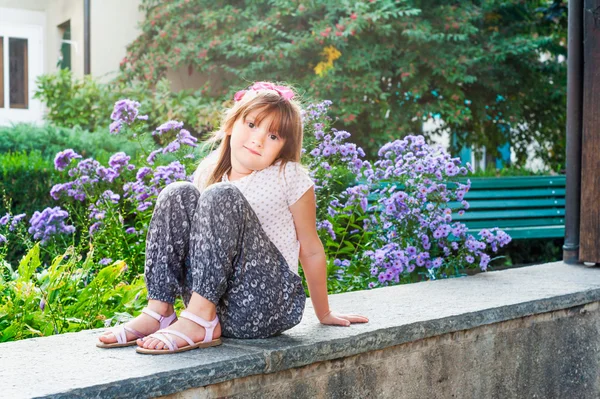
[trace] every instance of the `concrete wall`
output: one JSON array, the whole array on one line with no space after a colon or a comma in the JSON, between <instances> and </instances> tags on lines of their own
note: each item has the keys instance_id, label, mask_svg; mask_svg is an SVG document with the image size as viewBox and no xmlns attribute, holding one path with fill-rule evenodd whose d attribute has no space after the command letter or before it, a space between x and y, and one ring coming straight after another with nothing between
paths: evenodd
<instances>
[{"instance_id":1,"label":"concrete wall","mask_svg":"<svg viewBox=\"0 0 600 399\"><path fill-rule=\"evenodd\" d=\"M366 353L269 374L263 374L232 380L163 397L176 399L230 397L266 399L286 397L301 398L396 398L409 399L432 398L567 398L590 399L600 397L600 302L526 317L446 334Z\"/></svg>"}]
</instances>

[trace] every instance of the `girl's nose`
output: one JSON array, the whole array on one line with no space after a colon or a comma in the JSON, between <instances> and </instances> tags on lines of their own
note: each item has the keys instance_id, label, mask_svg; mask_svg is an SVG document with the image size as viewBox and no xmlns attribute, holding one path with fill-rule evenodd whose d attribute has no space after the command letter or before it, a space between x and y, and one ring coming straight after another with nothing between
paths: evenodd
<instances>
[{"instance_id":1,"label":"girl's nose","mask_svg":"<svg viewBox=\"0 0 600 399\"><path fill-rule=\"evenodd\" d=\"M254 135L252 139L252 143L258 146L262 147L263 145L265 134L258 132L258 133Z\"/></svg>"}]
</instances>

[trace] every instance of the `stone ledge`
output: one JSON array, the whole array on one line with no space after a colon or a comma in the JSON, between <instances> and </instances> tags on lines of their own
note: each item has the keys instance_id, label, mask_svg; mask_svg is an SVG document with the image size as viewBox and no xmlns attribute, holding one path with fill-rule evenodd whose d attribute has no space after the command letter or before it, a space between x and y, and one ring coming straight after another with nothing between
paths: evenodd
<instances>
[{"instance_id":1,"label":"stone ledge","mask_svg":"<svg viewBox=\"0 0 600 399\"><path fill-rule=\"evenodd\" d=\"M167 356L141 356L131 348L103 350L93 346L100 329L0 344L0 391L3 397L137 397L160 396L256 374L271 373L322 361L351 356L439 335L518 318L582 305L600 300L600 269L556 263L479 274L465 278L434 281L330 296L331 307L339 311L361 313L370 317L370 323L348 327L331 327L318 324L309 300L302 324L277 337L264 340L243 340L225 339L222 346Z\"/></svg>"}]
</instances>

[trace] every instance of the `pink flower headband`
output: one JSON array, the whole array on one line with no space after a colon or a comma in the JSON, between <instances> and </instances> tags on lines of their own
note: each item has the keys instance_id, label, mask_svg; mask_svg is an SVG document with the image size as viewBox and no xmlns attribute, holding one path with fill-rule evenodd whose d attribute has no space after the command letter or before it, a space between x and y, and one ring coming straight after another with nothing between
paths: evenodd
<instances>
[{"instance_id":1,"label":"pink flower headband","mask_svg":"<svg viewBox=\"0 0 600 399\"><path fill-rule=\"evenodd\" d=\"M272 83L268 82L256 82L246 90L241 90L235 93L234 98L235 102L240 101L247 91L252 90L256 91L261 90L273 90L277 92L286 100L291 100L294 96L294 92L290 88L283 86L277 86Z\"/></svg>"}]
</instances>

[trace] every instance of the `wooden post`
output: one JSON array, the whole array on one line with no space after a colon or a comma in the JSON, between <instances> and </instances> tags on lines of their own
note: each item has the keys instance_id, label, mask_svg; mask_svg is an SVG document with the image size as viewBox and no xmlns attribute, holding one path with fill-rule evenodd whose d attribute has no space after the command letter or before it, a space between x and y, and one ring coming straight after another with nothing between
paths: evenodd
<instances>
[{"instance_id":1,"label":"wooden post","mask_svg":"<svg viewBox=\"0 0 600 399\"><path fill-rule=\"evenodd\" d=\"M582 136L581 191L580 245L579 260L583 262L600 263L600 0L584 0L584 25L583 29L584 45L583 103L582 124L583 132Z\"/></svg>"}]
</instances>

